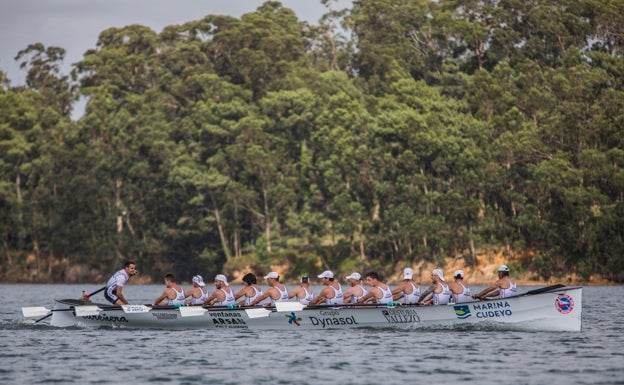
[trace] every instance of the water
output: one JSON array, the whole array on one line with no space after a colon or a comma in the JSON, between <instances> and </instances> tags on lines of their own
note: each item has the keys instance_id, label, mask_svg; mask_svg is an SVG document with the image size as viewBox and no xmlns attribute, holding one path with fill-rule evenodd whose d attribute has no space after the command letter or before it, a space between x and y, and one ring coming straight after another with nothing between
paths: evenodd
<instances>
[{"instance_id":1,"label":"water","mask_svg":"<svg viewBox=\"0 0 624 385\"><path fill-rule=\"evenodd\" d=\"M624 324L621 299L624 295L624 287L586 287L584 291L583 331L579 333L559 332L463 331L413 331L358 329L350 330L288 331L194 330L189 331L53 328L45 324L24 324L20 311L23 306L53 306L53 297L78 298L83 290L90 292L100 287L93 285L0 285L5 301L4 311L0 313L0 384L260 384L393 384L404 382L419 384L435 383L506 384L624 384L624 354L622 349ZM129 285L123 292L134 303L149 303L165 289L160 285Z\"/></svg>"}]
</instances>

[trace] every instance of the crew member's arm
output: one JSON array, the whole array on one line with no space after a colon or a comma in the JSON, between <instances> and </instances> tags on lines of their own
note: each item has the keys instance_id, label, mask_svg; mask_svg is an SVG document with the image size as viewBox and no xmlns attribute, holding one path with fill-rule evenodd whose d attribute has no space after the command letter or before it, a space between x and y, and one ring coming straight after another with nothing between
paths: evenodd
<instances>
[{"instance_id":1,"label":"crew member's arm","mask_svg":"<svg viewBox=\"0 0 624 385\"><path fill-rule=\"evenodd\" d=\"M483 290L477 294L472 296L474 297L472 298L479 299L483 299L487 297L494 297L499 295L499 290L498 292L499 287L497 283Z\"/></svg>"},{"instance_id":2,"label":"crew member's arm","mask_svg":"<svg viewBox=\"0 0 624 385\"><path fill-rule=\"evenodd\" d=\"M421 294L418 300L419 303L423 302L426 298L427 300L429 299L428 297L432 295L435 289L435 286L437 285L431 285L428 289Z\"/></svg>"},{"instance_id":3,"label":"crew member's arm","mask_svg":"<svg viewBox=\"0 0 624 385\"><path fill-rule=\"evenodd\" d=\"M329 290L332 290L328 287L324 287L320 292L319 295L310 301L310 305L317 305L321 303L322 301L326 300Z\"/></svg>"},{"instance_id":4,"label":"crew member's arm","mask_svg":"<svg viewBox=\"0 0 624 385\"><path fill-rule=\"evenodd\" d=\"M402 282L391 292L393 296L393 301L395 301L403 297L404 296L405 284L406 283Z\"/></svg>"},{"instance_id":5,"label":"crew member's arm","mask_svg":"<svg viewBox=\"0 0 624 385\"><path fill-rule=\"evenodd\" d=\"M242 297L247 295L249 289L251 289L251 286L246 286L241 289L234 295L235 299L236 300L237 300Z\"/></svg>"},{"instance_id":6,"label":"crew member's arm","mask_svg":"<svg viewBox=\"0 0 624 385\"><path fill-rule=\"evenodd\" d=\"M367 294L360 298L357 302L358 303L365 303L374 301L377 297L375 295L375 290L379 291L380 289L374 287L370 289Z\"/></svg>"},{"instance_id":7,"label":"crew member's arm","mask_svg":"<svg viewBox=\"0 0 624 385\"><path fill-rule=\"evenodd\" d=\"M163 291L163 292L155 301L154 299L153 305L157 306L161 305L161 302L167 298L169 298L168 295L169 288Z\"/></svg>"},{"instance_id":8,"label":"crew member's arm","mask_svg":"<svg viewBox=\"0 0 624 385\"><path fill-rule=\"evenodd\" d=\"M119 284L116 288L116 294L118 298L118 300L122 302L124 304L128 304L128 302L123 295L123 286L119 286Z\"/></svg>"},{"instance_id":9,"label":"crew member's arm","mask_svg":"<svg viewBox=\"0 0 624 385\"><path fill-rule=\"evenodd\" d=\"M190 305L192 301L193 298L199 298L199 296L197 297L195 297L195 295L199 289L195 287L194 287L184 292L185 299L189 298L187 299L189 300L185 300L185 304Z\"/></svg>"},{"instance_id":10,"label":"crew member's arm","mask_svg":"<svg viewBox=\"0 0 624 385\"><path fill-rule=\"evenodd\" d=\"M289 292L288 295L289 299L295 298L296 300L300 299L299 294L304 290L300 287L297 287ZM303 295L301 298L302 298L305 296Z\"/></svg>"},{"instance_id":11,"label":"crew member's arm","mask_svg":"<svg viewBox=\"0 0 624 385\"><path fill-rule=\"evenodd\" d=\"M346 304L351 303L351 298L354 296L355 292L355 287L352 287L343 292L343 303Z\"/></svg>"},{"instance_id":12,"label":"crew member's arm","mask_svg":"<svg viewBox=\"0 0 624 385\"><path fill-rule=\"evenodd\" d=\"M269 288L265 292L250 303L251 306L257 305L269 297L273 288Z\"/></svg>"},{"instance_id":13,"label":"crew member's arm","mask_svg":"<svg viewBox=\"0 0 624 385\"><path fill-rule=\"evenodd\" d=\"M221 290L217 289L208 297L207 297L203 303L205 305L211 305L215 302L220 302L224 300L225 299L225 295Z\"/></svg>"}]
</instances>

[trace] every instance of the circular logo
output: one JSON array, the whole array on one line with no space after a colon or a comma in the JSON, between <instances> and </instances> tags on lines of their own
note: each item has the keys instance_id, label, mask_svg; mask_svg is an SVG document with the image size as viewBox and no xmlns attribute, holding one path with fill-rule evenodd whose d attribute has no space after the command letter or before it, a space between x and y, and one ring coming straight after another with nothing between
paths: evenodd
<instances>
[{"instance_id":1,"label":"circular logo","mask_svg":"<svg viewBox=\"0 0 624 385\"><path fill-rule=\"evenodd\" d=\"M555 300L555 307L557 311L563 314L567 314L571 312L574 308L574 303L573 298L566 294L563 294L558 296Z\"/></svg>"}]
</instances>

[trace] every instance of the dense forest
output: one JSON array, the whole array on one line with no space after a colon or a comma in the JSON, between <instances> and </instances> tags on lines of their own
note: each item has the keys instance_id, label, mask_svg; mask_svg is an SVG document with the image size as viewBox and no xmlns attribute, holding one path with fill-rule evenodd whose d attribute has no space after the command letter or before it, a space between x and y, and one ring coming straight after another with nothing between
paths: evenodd
<instances>
[{"instance_id":1,"label":"dense forest","mask_svg":"<svg viewBox=\"0 0 624 385\"><path fill-rule=\"evenodd\" d=\"M328 268L338 272L373 269L388 273L400 266L425 260L436 264L449 257L463 258L468 266L479 250L490 248L530 252L531 258L509 262L544 278L572 272L583 278L596 273L617 283L624 279L624 0L397 0L353 1L351 9L336 9L332 0L322 0L328 11L316 25L307 24L278 2L270 1L240 18L209 15L155 32L141 24L107 29L66 75L60 69L66 50L34 42L15 55L27 75L24 86L16 86L0 71L0 280L7 282L68 282L70 268L81 267L84 281L111 273L126 259L136 259L143 276L159 281L165 270L185 276L249 269L263 274L276 266L286 266L290 278ZM86 100L86 112L78 119L70 118L76 100Z\"/></svg>"}]
</instances>

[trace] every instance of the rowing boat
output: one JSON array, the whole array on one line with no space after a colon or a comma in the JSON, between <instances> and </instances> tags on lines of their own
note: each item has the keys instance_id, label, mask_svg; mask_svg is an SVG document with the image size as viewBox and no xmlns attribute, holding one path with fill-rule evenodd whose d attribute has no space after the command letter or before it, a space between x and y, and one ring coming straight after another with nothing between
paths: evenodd
<instances>
[{"instance_id":1,"label":"rowing boat","mask_svg":"<svg viewBox=\"0 0 624 385\"><path fill-rule=\"evenodd\" d=\"M50 325L57 327L101 327L176 329L239 329L262 330L303 329L347 329L360 327L414 329L463 329L467 328L542 331L581 331L582 299L582 287L566 287L560 284L547 287L533 290L517 296L503 299L490 299L465 303L433 306L423 306L392 303L383 305L374 304L305 306L297 302L278 302L275 307L234 307L169 306L134 305L113 306L72 299L57 299L52 310L41 307L21 308L25 318L51 316Z\"/></svg>"}]
</instances>

